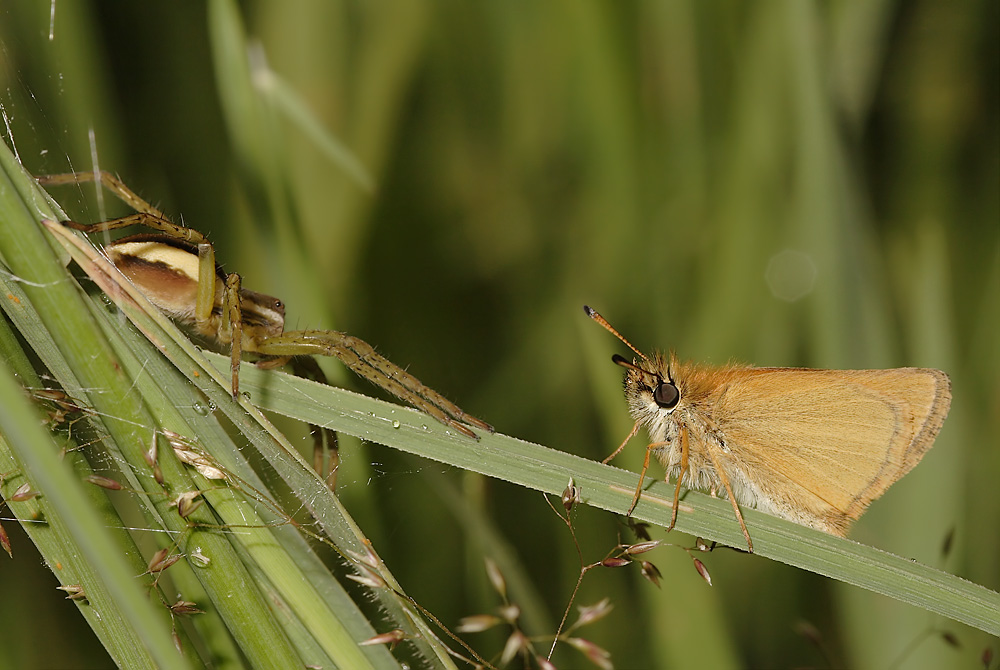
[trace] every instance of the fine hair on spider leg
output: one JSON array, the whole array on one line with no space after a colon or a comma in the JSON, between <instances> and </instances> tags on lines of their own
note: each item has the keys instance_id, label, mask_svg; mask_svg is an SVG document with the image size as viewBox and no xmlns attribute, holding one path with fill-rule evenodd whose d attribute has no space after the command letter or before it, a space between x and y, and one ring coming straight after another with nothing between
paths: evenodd
<instances>
[{"instance_id":1,"label":"fine hair on spider leg","mask_svg":"<svg viewBox=\"0 0 1000 670\"><path fill-rule=\"evenodd\" d=\"M260 367L274 367L298 356L324 355L338 358L355 373L466 436L479 439L473 428L492 433L490 425L469 414L401 368L380 355L368 343L342 332L315 330L284 331L284 304L277 298L242 288L239 274L225 272L216 264L214 248L205 236L197 230L173 223L160 211L131 191L121 180L106 171L48 175L37 178L39 185L50 186L97 182L136 210L135 214L106 221L87 224L64 220L63 225L88 234L115 230L132 226L142 226L156 232L127 236L104 245L105 254L149 301L173 319L192 328L198 334L231 348L232 396L239 397L239 366L243 351L265 356Z\"/></svg>"}]
</instances>

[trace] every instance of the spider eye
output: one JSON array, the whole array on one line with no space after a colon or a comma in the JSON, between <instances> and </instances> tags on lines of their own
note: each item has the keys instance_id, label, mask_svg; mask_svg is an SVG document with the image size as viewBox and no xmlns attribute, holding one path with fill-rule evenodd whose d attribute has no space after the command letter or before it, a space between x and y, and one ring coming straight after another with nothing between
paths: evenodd
<instances>
[{"instance_id":1,"label":"spider eye","mask_svg":"<svg viewBox=\"0 0 1000 670\"><path fill-rule=\"evenodd\" d=\"M680 397L679 389L672 383L666 383L662 382L658 384L653 392L653 398L659 407L666 409L671 409L677 405Z\"/></svg>"}]
</instances>

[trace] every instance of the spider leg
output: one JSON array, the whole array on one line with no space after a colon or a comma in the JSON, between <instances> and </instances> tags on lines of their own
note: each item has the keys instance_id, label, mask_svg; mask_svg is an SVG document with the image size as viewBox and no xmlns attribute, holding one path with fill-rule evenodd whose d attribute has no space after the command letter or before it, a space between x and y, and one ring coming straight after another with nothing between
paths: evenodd
<instances>
[{"instance_id":1,"label":"spider leg","mask_svg":"<svg viewBox=\"0 0 1000 670\"><path fill-rule=\"evenodd\" d=\"M36 176L37 183L44 186L75 185L99 181L106 189L132 208L139 212L151 214L160 219L165 219L163 213L138 196L113 174L102 170L97 172L79 172Z\"/></svg>"},{"instance_id":2,"label":"spider leg","mask_svg":"<svg viewBox=\"0 0 1000 670\"><path fill-rule=\"evenodd\" d=\"M336 357L357 374L445 424L474 439L479 439L469 426L475 427L488 432L494 432L490 425L469 414L440 394L426 386L415 377L377 353L371 345L353 336L337 331L304 330L286 332L278 336L267 338L256 347L259 353L276 356L327 355Z\"/></svg>"},{"instance_id":3,"label":"spider leg","mask_svg":"<svg viewBox=\"0 0 1000 670\"><path fill-rule=\"evenodd\" d=\"M206 242L198 245L199 270L195 316L196 322L200 327L209 322L211 318L216 299L216 270L214 250L213 246ZM237 294L239 289L237 285Z\"/></svg>"},{"instance_id":4,"label":"spider leg","mask_svg":"<svg viewBox=\"0 0 1000 670\"><path fill-rule=\"evenodd\" d=\"M239 399L239 370L242 352L243 326L240 293L241 279L238 274L232 273L226 278L222 309L222 317L218 332L219 340L224 343L229 343L231 348L231 387L233 399ZM205 281L199 282L199 293L200 295L200 287ZM214 285L214 270L211 278ZM201 307L201 296L199 296L199 307Z\"/></svg>"},{"instance_id":5,"label":"spider leg","mask_svg":"<svg viewBox=\"0 0 1000 670\"><path fill-rule=\"evenodd\" d=\"M208 240L203 234L190 228L176 224L161 216L143 212L104 221L86 224L68 220L61 223L67 227L90 234L115 230L132 226L141 226L158 231L171 238L193 245L207 244Z\"/></svg>"},{"instance_id":6,"label":"spider leg","mask_svg":"<svg viewBox=\"0 0 1000 670\"><path fill-rule=\"evenodd\" d=\"M337 434L334 430L313 424L309 427L314 441L314 469L323 477L325 472L325 480L330 491L335 491L337 473L340 464L338 439ZM328 384L327 377L313 357L299 357L290 359L293 370L297 375L314 380L324 385ZM285 358L273 359L279 364L285 362ZM268 367L271 362L265 360L263 366L258 363L260 367Z\"/></svg>"}]
</instances>

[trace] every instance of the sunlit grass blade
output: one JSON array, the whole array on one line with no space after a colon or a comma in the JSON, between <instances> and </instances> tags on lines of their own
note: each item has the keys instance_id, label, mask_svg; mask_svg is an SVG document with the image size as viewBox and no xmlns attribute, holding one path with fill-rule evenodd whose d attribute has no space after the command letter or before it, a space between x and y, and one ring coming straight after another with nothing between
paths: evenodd
<instances>
[{"instance_id":1,"label":"sunlit grass blade","mask_svg":"<svg viewBox=\"0 0 1000 670\"><path fill-rule=\"evenodd\" d=\"M414 454L558 496L571 476L582 489L584 503L618 513L628 509L636 484L636 474L503 435L483 435L476 444L415 411L284 374L256 370L246 366L240 378L262 407L300 420L324 425ZM994 634L1000 633L1000 594L941 571L853 541L829 535L752 510L744 510L756 554L852 584L943 615ZM676 529L738 548L746 545L729 503L692 490L683 499ZM645 490L633 516L667 528L674 487L658 481ZM214 357L219 365L225 367L222 357Z\"/></svg>"}]
</instances>

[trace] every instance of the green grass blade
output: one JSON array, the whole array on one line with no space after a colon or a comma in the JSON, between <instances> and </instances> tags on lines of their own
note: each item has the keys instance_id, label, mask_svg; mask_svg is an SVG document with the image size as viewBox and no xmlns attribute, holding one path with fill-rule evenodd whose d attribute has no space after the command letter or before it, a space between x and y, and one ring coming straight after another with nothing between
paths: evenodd
<instances>
[{"instance_id":1,"label":"green grass blade","mask_svg":"<svg viewBox=\"0 0 1000 670\"><path fill-rule=\"evenodd\" d=\"M151 516L166 523L165 530L183 546L199 546L212 560L213 569L193 571L245 654L256 664L274 667L300 663L299 656L288 643L286 636L271 616L260 616L269 610L253 582L228 538L220 533L189 531L187 524L165 505L170 501L157 495L154 486L149 496L156 507ZM83 393L83 388L100 390L87 398L108 429L128 468L140 475L140 482L152 486L143 457L154 427L180 427L162 410L164 406L148 388L143 389L142 399L155 414L134 413L129 408L136 398L136 390L142 383L128 382L125 373L142 365L113 363L116 359L123 360L124 351L119 348L117 355L107 349L109 340L91 326L94 322L86 304L82 303L87 326L76 325L74 335L62 334L51 339L57 343L71 342L77 344L91 338L94 352L107 351L96 359L108 361L110 376L70 358L70 365L79 377L82 387L73 393ZM18 257L21 250L4 238L3 257L18 260L11 264L13 273L21 277L30 276L37 267L28 254ZM167 455L167 461L161 461L167 486L176 491L192 490L193 486L187 474L177 469L176 461ZM38 295L45 298L53 286L72 287L74 282L63 279L48 282L31 279L32 284L41 284L44 288L24 285L34 304ZM369 656L352 643L340 646L348 655L341 661L362 668L367 664L356 662ZM65 319L71 312L71 304L78 304L79 296L75 295L59 304L58 316ZM176 655L169 640L169 625L162 624L156 629L163 633L171 653ZM159 356L146 342L143 357ZM118 384L125 384L117 397L110 391ZM28 216L28 227L38 231L37 223ZM142 617L132 616L124 619L142 623ZM35 248L48 251L48 245L42 242ZM178 581L185 568L178 563ZM3 232L14 231L12 226L4 225ZM214 520L202 517L201 524ZM188 396L187 407L194 405ZM53 310L51 303L44 308ZM239 592L239 599L231 596ZM40 309L44 322L45 312Z\"/></svg>"},{"instance_id":2,"label":"green grass blade","mask_svg":"<svg viewBox=\"0 0 1000 670\"><path fill-rule=\"evenodd\" d=\"M628 509L637 481L636 474L503 435L483 435L478 443L456 434L419 412L280 373L258 371L245 365L240 380L262 407L300 420L322 425L411 453L557 496L572 477L582 490L585 504L618 513ZM847 539L839 538L751 510L744 511L756 554L882 594L995 634L1000 634L1000 594L941 571ZM745 543L729 503L692 490L684 497L676 529L741 549ZM673 487L658 481L646 490L633 516L665 528L670 522ZM218 357L218 364L224 367L224 357Z\"/></svg>"},{"instance_id":3,"label":"green grass blade","mask_svg":"<svg viewBox=\"0 0 1000 670\"><path fill-rule=\"evenodd\" d=\"M133 660L137 666L184 667L164 625L164 614L158 613L132 579L136 566L126 561L120 547L105 526L106 519L99 519L83 490L83 485L59 459L52 440L40 427L37 414L28 404L23 392L5 368L0 383L0 429L10 450L8 458L16 457L17 469L22 471L35 489L43 493L50 511L46 518L48 525L56 530L55 544L47 545L52 567L64 563L70 566L71 582L83 584L95 604L109 606L102 638L109 642L109 651L124 661ZM93 343L95 352L102 349L84 333L76 340L70 333L78 323L70 305L76 297L66 293L69 285L47 242L42 237L28 205L35 205L41 198L25 201L19 195L32 189L30 182L5 145L0 150L0 251L14 275L26 280L25 289L32 302L57 306L58 316L45 325L63 332L65 340L75 340L62 351L87 357L84 348ZM72 556L82 556L86 566L73 564ZM98 371L90 383L101 377ZM51 557L62 555L61 561Z\"/></svg>"}]
</instances>

